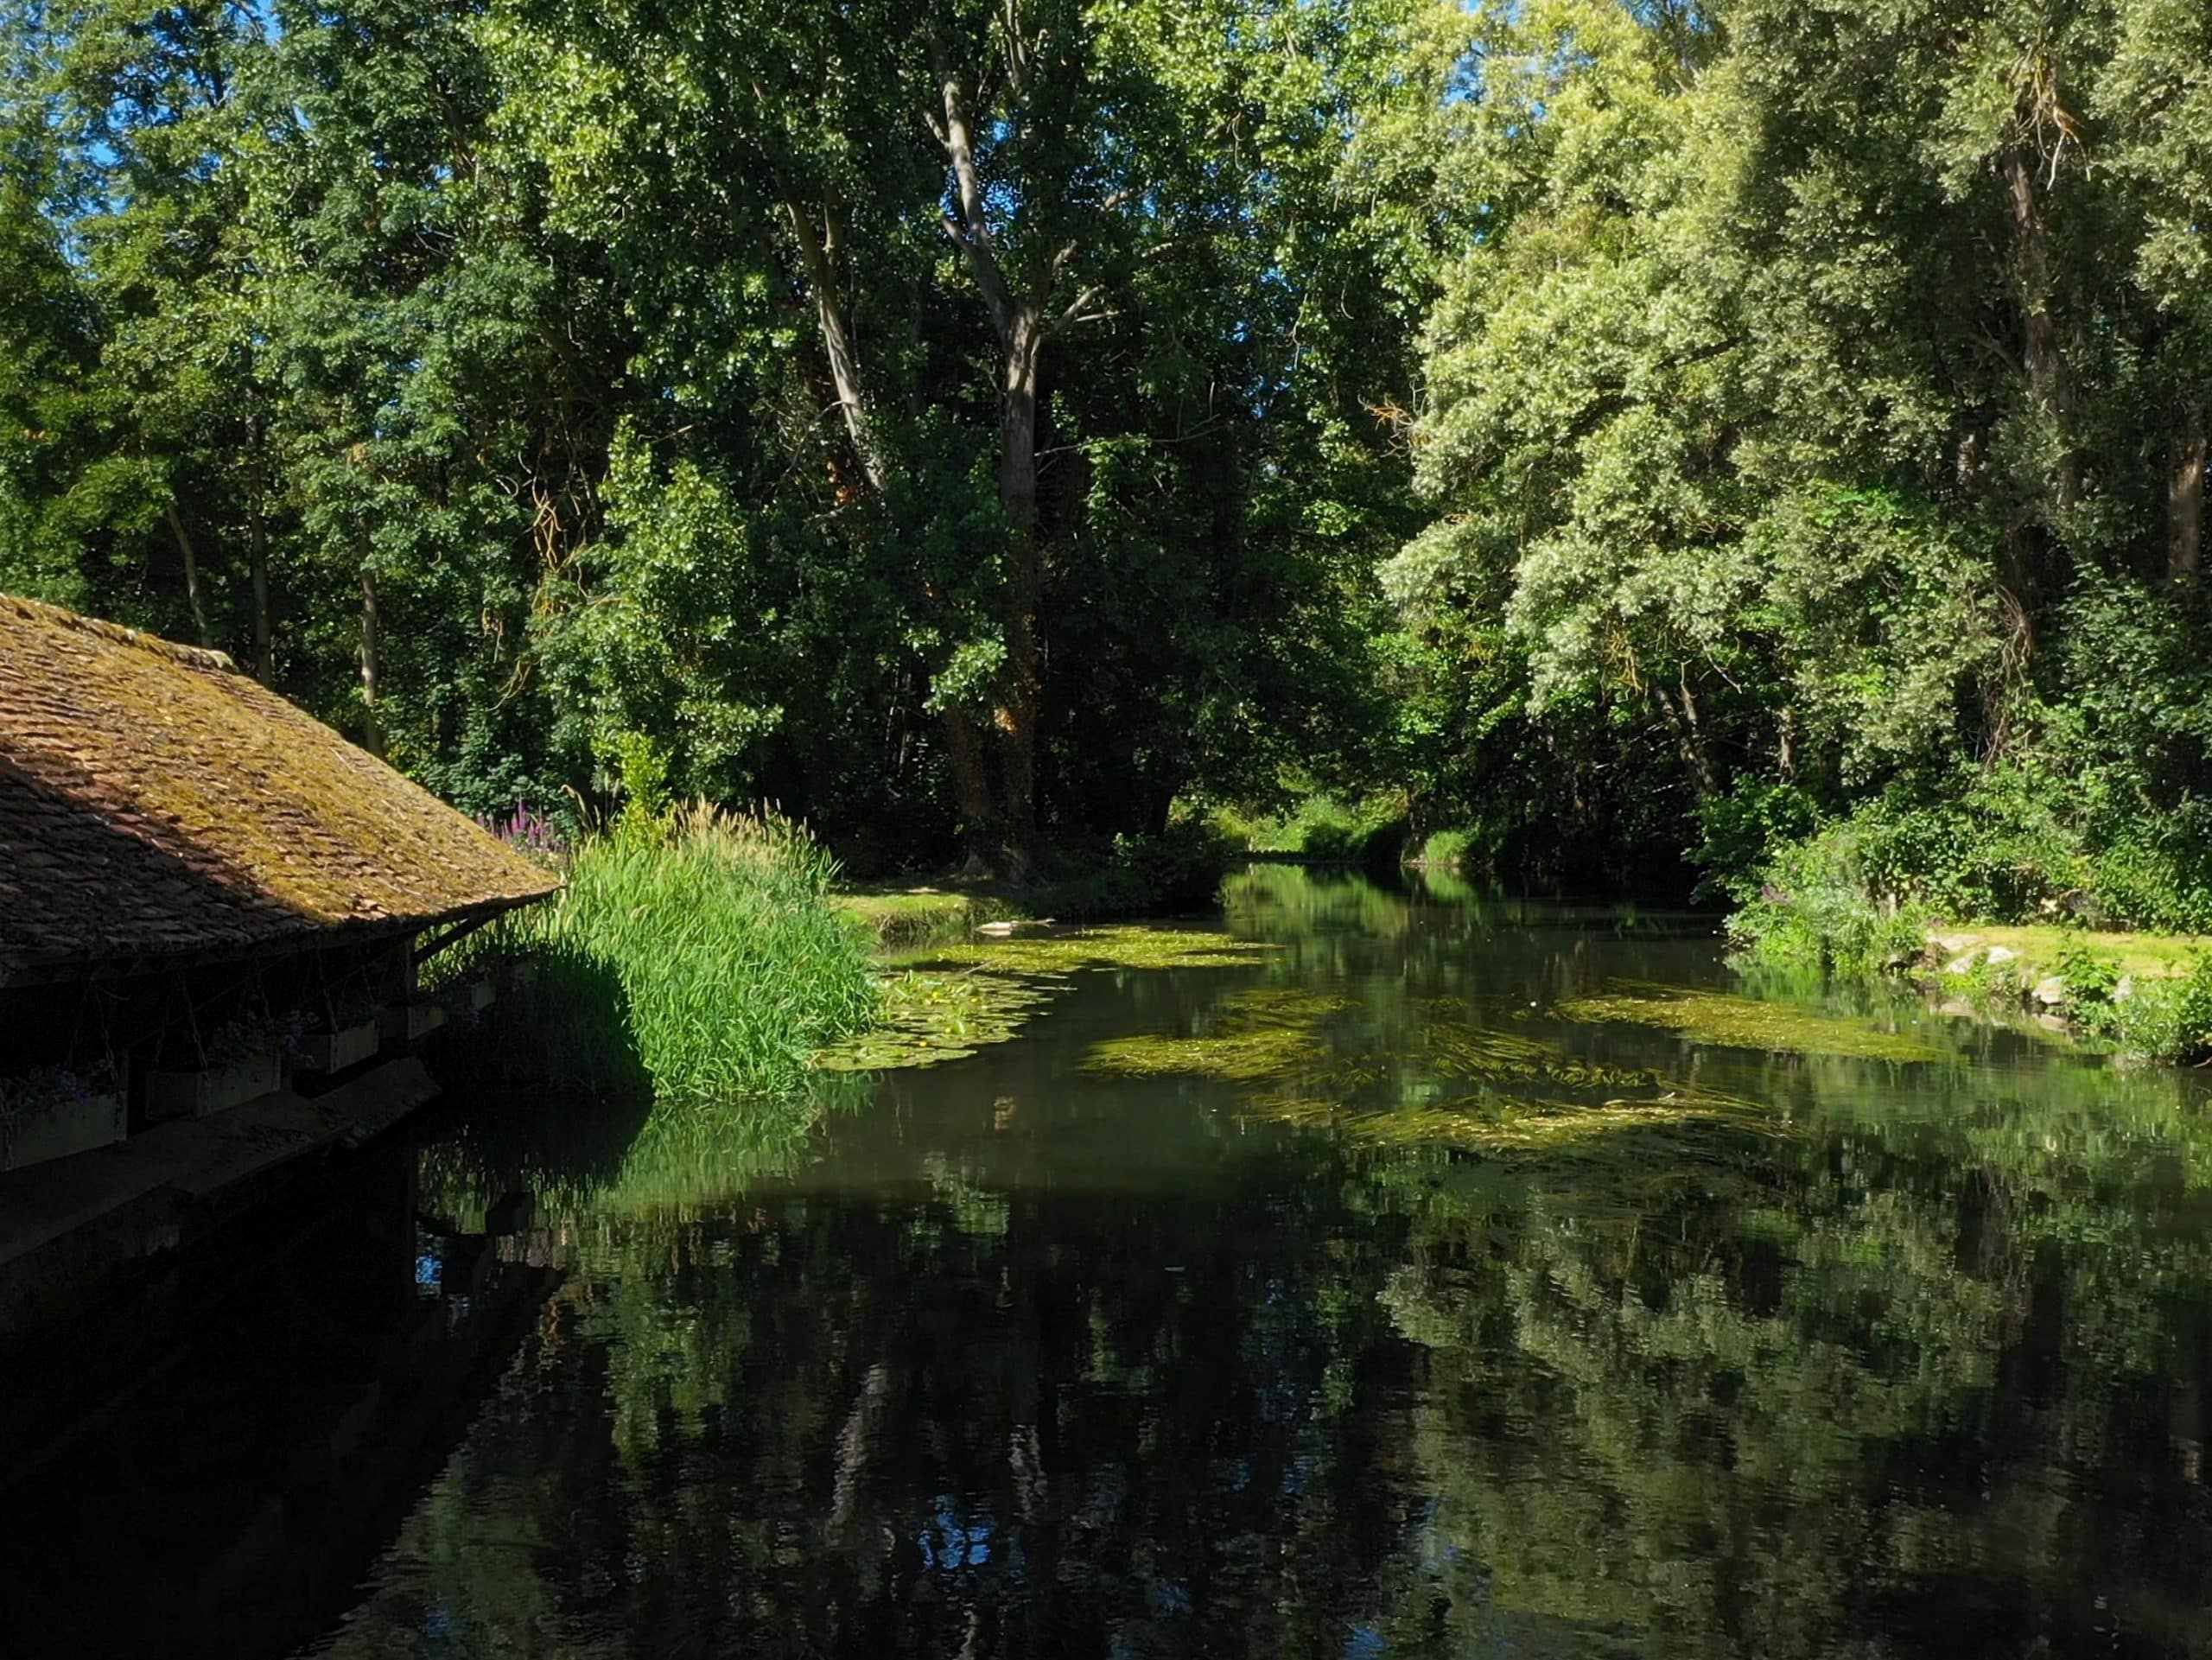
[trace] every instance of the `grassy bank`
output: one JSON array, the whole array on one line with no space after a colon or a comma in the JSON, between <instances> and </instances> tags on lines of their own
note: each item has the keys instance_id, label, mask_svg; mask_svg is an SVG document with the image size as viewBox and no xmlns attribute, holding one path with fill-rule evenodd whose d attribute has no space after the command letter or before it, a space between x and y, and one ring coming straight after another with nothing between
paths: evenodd
<instances>
[{"instance_id":1,"label":"grassy bank","mask_svg":"<svg viewBox=\"0 0 2212 1660\"><path fill-rule=\"evenodd\" d=\"M2056 923L1955 923L1923 907L1874 900L1855 887L1808 884L1791 891L1770 883L1730 918L1730 933L1741 958L1858 977L1888 976L1907 979L1941 998L1991 1010L2024 1010L2062 1024L2075 1036L2139 1059L2194 1063L2212 1056L2212 938L2192 934L2093 929Z\"/></svg>"},{"instance_id":2,"label":"grassy bank","mask_svg":"<svg viewBox=\"0 0 2212 1660\"><path fill-rule=\"evenodd\" d=\"M867 935L831 903L834 862L802 830L781 819L696 810L670 817L636 815L582 843L564 862L565 889L554 901L507 920L478 951L531 959L535 971L492 1009L461 1060L505 1082L543 1082L608 1093L648 1092L663 1102L718 1102L785 1093L798 1087L816 1050L867 1026L878 1010Z\"/></svg>"}]
</instances>

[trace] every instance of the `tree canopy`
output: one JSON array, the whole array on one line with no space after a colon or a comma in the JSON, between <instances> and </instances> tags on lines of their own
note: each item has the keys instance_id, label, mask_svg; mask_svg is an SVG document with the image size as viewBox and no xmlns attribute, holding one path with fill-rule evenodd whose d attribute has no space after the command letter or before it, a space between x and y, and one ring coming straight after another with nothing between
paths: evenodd
<instances>
[{"instance_id":1,"label":"tree canopy","mask_svg":"<svg viewBox=\"0 0 2212 1660\"><path fill-rule=\"evenodd\" d=\"M0 585L213 644L467 807L650 791L782 801L865 863L976 855L1018 871L1045 845L1163 828L1178 802L1266 805L1315 785L1382 796L1522 879L1707 880L1747 894L1792 844L1836 879L2002 910L2075 900L2123 920L2212 924L2199 627L2212 313L2204 226L2212 207L2212 19L2175 0L1926 3L1331 0L954 0L925 8L353 0L264 5L71 0L16 8L0 41Z\"/></svg>"}]
</instances>

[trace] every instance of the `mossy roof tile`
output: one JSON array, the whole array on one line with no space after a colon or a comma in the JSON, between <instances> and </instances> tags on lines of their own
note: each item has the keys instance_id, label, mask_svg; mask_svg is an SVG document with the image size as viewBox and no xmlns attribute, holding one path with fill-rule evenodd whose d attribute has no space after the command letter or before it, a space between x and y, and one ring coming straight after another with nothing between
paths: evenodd
<instances>
[{"instance_id":1,"label":"mossy roof tile","mask_svg":"<svg viewBox=\"0 0 2212 1660\"><path fill-rule=\"evenodd\" d=\"M166 957L240 954L315 942L315 936L416 928L530 901L552 891L554 878L421 788L235 668L227 658L30 601L0 595L0 983Z\"/></svg>"}]
</instances>

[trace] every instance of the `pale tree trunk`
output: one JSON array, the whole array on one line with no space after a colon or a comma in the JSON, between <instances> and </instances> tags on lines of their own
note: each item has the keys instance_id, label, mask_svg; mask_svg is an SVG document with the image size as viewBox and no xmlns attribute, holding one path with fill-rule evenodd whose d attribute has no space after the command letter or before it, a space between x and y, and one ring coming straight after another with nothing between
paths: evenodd
<instances>
[{"instance_id":1,"label":"pale tree trunk","mask_svg":"<svg viewBox=\"0 0 2212 1660\"><path fill-rule=\"evenodd\" d=\"M2188 403L2169 485L2168 571L2175 578L2194 579L2201 570L2205 479L2208 459L2208 438L2204 403L2202 395L2194 395Z\"/></svg>"},{"instance_id":2,"label":"pale tree trunk","mask_svg":"<svg viewBox=\"0 0 2212 1660\"><path fill-rule=\"evenodd\" d=\"M1679 754L1690 775L1695 796L1702 802L1717 793L1717 779L1706 744L1697 703L1685 671L1678 681L1678 698L1670 698L1662 686L1652 688L1675 738Z\"/></svg>"},{"instance_id":3,"label":"pale tree trunk","mask_svg":"<svg viewBox=\"0 0 2212 1660\"><path fill-rule=\"evenodd\" d=\"M1033 308L1023 302L1017 305L1004 361L1002 441L1000 474L1001 501L1012 528L1013 542L1004 623L1007 652L1006 690L999 710L1006 818L1017 842L1034 836L1036 729L1042 689L1042 654L1039 632L1042 595L1041 563L1038 542L1036 439L1039 363L1043 335Z\"/></svg>"},{"instance_id":4,"label":"pale tree trunk","mask_svg":"<svg viewBox=\"0 0 2212 1660\"><path fill-rule=\"evenodd\" d=\"M363 747L381 760L385 753L379 715L380 623L375 577L365 568L360 579L361 604L359 644L359 671L363 698Z\"/></svg>"},{"instance_id":5,"label":"pale tree trunk","mask_svg":"<svg viewBox=\"0 0 2212 1660\"><path fill-rule=\"evenodd\" d=\"M1075 250L1065 247L1017 289L1002 264L988 221L965 98L957 77L940 60L938 73L943 108L942 125L931 124L953 171L955 209L944 221L947 235L960 251L989 315L1000 350L1001 411L1001 495L1012 539L1008 577L1001 621L1007 662L993 718L998 730L1002 784L1001 824L1016 870L1026 868L1035 845L1037 737L1043 677L1043 562L1039 536L1036 440L1039 415L1039 375L1043 347L1052 334L1085 316L1096 296L1087 290L1056 313L1046 307L1053 279ZM1010 79L1018 98L1027 52L1018 41L1009 45Z\"/></svg>"},{"instance_id":6,"label":"pale tree trunk","mask_svg":"<svg viewBox=\"0 0 2212 1660\"><path fill-rule=\"evenodd\" d=\"M886 468L872 429L860 361L849 321L839 299L835 280L838 238L834 217L824 214L824 229L818 232L810 212L796 200L786 196L784 205L813 298L818 327L840 411L850 442L870 488L880 493L886 486Z\"/></svg>"},{"instance_id":7,"label":"pale tree trunk","mask_svg":"<svg viewBox=\"0 0 2212 1660\"><path fill-rule=\"evenodd\" d=\"M204 605L200 570L195 547L172 499L165 507L165 518L181 556L188 608L192 619L197 644L204 648L212 647L213 640Z\"/></svg>"},{"instance_id":8,"label":"pale tree trunk","mask_svg":"<svg viewBox=\"0 0 2212 1660\"><path fill-rule=\"evenodd\" d=\"M836 279L838 242L832 214L823 214L824 229L817 231L813 214L794 197L786 195L783 203L810 289L833 389L848 436L870 489L880 494L887 487L888 470L876 437L856 340L837 291ZM984 739L972 715L956 705L944 710L941 719L970 869L979 873L988 868L984 852L1001 818L993 798Z\"/></svg>"}]
</instances>

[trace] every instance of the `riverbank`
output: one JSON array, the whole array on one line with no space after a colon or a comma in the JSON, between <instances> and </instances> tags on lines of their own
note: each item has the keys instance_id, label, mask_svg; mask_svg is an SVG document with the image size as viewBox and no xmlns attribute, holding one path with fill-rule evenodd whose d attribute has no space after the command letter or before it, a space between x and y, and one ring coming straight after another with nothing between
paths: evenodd
<instances>
[{"instance_id":1,"label":"riverbank","mask_svg":"<svg viewBox=\"0 0 2212 1660\"><path fill-rule=\"evenodd\" d=\"M1882 915L1856 906L1839 916L1770 900L1736 913L1729 924L1740 958L1818 966L1848 978L1902 978L1955 1010L2027 1014L2084 1043L2105 1046L2134 1059L2195 1065L2212 1054L2212 936L2141 931L2094 930L2050 924L1953 923L1906 914Z\"/></svg>"}]
</instances>

